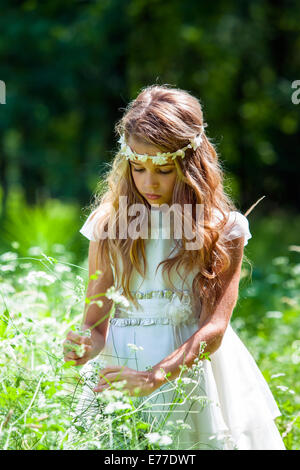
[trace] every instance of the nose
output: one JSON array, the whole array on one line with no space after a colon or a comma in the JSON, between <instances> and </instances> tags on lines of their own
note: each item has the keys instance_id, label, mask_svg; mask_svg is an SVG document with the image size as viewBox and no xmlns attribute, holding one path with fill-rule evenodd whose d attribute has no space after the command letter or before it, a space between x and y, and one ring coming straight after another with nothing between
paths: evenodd
<instances>
[{"instance_id":1,"label":"nose","mask_svg":"<svg viewBox=\"0 0 300 470\"><path fill-rule=\"evenodd\" d=\"M154 192L154 191L158 189L159 185L157 178L157 175L153 174L150 172L146 172L143 183L143 187L145 188L145 192L148 193Z\"/></svg>"}]
</instances>

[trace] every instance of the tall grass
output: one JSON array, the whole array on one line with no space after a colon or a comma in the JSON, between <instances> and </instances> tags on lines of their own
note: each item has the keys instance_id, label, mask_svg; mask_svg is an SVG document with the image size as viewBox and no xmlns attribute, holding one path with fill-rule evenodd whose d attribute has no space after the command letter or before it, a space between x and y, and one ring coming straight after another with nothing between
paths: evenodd
<instances>
[{"instance_id":1,"label":"tall grass","mask_svg":"<svg viewBox=\"0 0 300 470\"><path fill-rule=\"evenodd\" d=\"M62 343L68 330L81 322L88 276L87 263L87 242L76 232L81 225L80 212L56 202L50 202L46 207L33 209L15 204L11 206L7 218L2 222L0 240L0 367L0 449L74 449L78 448L111 449L171 449L179 430L185 426L185 422L154 422L148 419L143 400L127 396L120 383L115 389L106 392L78 412L78 399L86 389L94 384L93 373L83 378L80 369L63 362ZM281 243L274 257L268 247L267 259L263 260L263 234L255 240L255 228L251 228L253 239L249 241L248 255L254 262L251 280L248 266L243 266L239 300L233 314L232 325L253 355L271 388L282 414L276 421L288 449L300 450L300 379L298 371L300 360L300 329L299 300L300 248L295 244ZM173 387L177 402L193 399L186 391L197 382L201 374L201 360L193 371L188 388L182 376L167 387ZM100 410L97 419L91 419L88 410ZM255 260L255 244L259 244L260 259ZM289 230L289 243L294 239ZM39 215L32 218L33 210ZM270 225L267 238L271 238ZM28 214L23 219L19 214Z\"/></svg>"}]
</instances>

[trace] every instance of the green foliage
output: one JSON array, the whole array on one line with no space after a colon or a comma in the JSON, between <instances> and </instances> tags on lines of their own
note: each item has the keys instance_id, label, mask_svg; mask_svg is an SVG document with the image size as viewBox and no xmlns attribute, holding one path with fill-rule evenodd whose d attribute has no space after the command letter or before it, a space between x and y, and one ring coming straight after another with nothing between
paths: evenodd
<instances>
[{"instance_id":1,"label":"green foliage","mask_svg":"<svg viewBox=\"0 0 300 470\"><path fill-rule=\"evenodd\" d=\"M73 329L81 322L87 284L87 259L82 260L78 267L69 261L74 257L62 244L57 252L53 244L51 252L34 254L34 246L20 249L21 237L11 242L10 251L1 250L0 267L0 447L4 449L74 449L79 448L100 449L149 449L172 448L171 440L185 423L171 423L166 416L162 423L151 424L139 408L140 403L122 393L121 388L102 396L103 400L96 400L95 406L108 413L100 413L97 423L93 426L87 416L76 413L76 407L84 386L90 387L95 377L82 377L71 361L64 364L62 354L62 343L68 330ZM300 450L300 383L299 378L300 348L299 338L300 322L299 246L284 243L296 239L297 230L291 235L292 225L282 223L281 235L273 235L275 248L278 237L282 243L277 257L270 257L270 253L261 247L259 252L266 255L255 263L250 283L250 265L243 266L239 300L233 314L232 325L256 360L274 395L282 414L276 421L288 449ZM263 235L255 236L256 229L265 228L267 247L272 237L272 227L277 226L275 220L266 220L252 229L253 238L249 243L248 254L251 260L250 248L256 254L256 246L263 245ZM186 379L180 377L174 385L178 404L189 397L186 391ZM45 210L43 224L58 228L61 220ZM123 300L111 291L111 296L117 302ZM284 236L285 226L290 234ZM12 226L12 233L20 234Z\"/></svg>"},{"instance_id":2,"label":"green foliage","mask_svg":"<svg viewBox=\"0 0 300 470\"><path fill-rule=\"evenodd\" d=\"M117 147L113 127L124 107L147 85L167 83L188 90L201 100L209 136L217 146L226 168L233 179L232 195L246 207L250 206L260 194L266 194L271 207L294 206L298 194L299 159L296 152L299 147L299 106L292 103L292 81L299 79L298 45L300 4L295 0L290 0L287 8L283 1L271 4L257 0L237 4L224 0L210 4L196 0L167 0L140 1L111 0L98 2L19 2L17 6L10 2L3 6L0 20L1 34L1 79L6 83L7 97L6 104L0 106L0 152L2 160L0 184L4 200L10 189L18 186L24 191L27 201L33 204L49 197L80 201L81 205L86 204L107 161L111 159ZM25 55L19 52L25 48Z\"/></svg>"},{"instance_id":3,"label":"green foliage","mask_svg":"<svg viewBox=\"0 0 300 470\"><path fill-rule=\"evenodd\" d=\"M291 245L285 256L277 256L267 263L253 270L252 281L250 286L242 282L240 290L240 300L233 315L232 326L246 345L256 361L269 385L282 414L277 420L277 424L282 435L287 448L293 450L300 450L300 380L299 376L300 348L299 336L300 326L300 246ZM248 277L246 272L243 276Z\"/></svg>"},{"instance_id":4,"label":"green foliage","mask_svg":"<svg viewBox=\"0 0 300 470\"><path fill-rule=\"evenodd\" d=\"M172 439L186 424L169 422L166 416L162 423L155 424L148 421L149 414L144 411L150 408L137 397L130 398L122 388L124 381L114 385L113 390L107 390L93 400L98 412L93 417L78 410L78 404L86 388L90 389L96 385L98 380L97 367L93 368L92 376L81 374L71 361L64 363L63 358L62 343L68 330L75 329L81 321L86 289L85 281L78 273L82 268L75 266L70 267L70 263L63 261L69 257L67 252L61 253L61 260L42 254L38 257L22 257L18 257L16 252L10 251L0 255L0 294L1 298L0 325L1 340L0 345L0 448L7 450L114 449L171 449ZM184 368L178 379L169 385L170 391L175 392L173 405L184 400L194 400L185 389L186 380L181 380ZM190 381L198 383L195 377L200 378L201 364L195 364ZM111 290L110 294L116 301L120 300ZM87 402L88 409L92 406L93 402ZM36 264L40 264L40 269L35 269ZM8 280L7 273L13 274Z\"/></svg>"}]
</instances>

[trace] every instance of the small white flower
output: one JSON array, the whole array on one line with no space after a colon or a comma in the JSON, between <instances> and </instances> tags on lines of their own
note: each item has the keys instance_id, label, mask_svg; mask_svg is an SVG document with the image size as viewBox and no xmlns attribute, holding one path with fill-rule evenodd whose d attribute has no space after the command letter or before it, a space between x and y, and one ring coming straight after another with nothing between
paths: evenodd
<instances>
[{"instance_id":1,"label":"small white flower","mask_svg":"<svg viewBox=\"0 0 300 470\"><path fill-rule=\"evenodd\" d=\"M128 299L122 295L121 295L119 291L116 291L115 287L113 286L106 290L105 296L107 297L107 298L112 300L117 303L120 303L122 306L127 307L130 305Z\"/></svg>"},{"instance_id":2,"label":"small white flower","mask_svg":"<svg viewBox=\"0 0 300 470\"><path fill-rule=\"evenodd\" d=\"M105 408L103 412L105 414L110 414L116 411L128 409L131 407L129 405L120 401L115 401L117 402L112 402L108 404Z\"/></svg>"},{"instance_id":3,"label":"small white flower","mask_svg":"<svg viewBox=\"0 0 300 470\"><path fill-rule=\"evenodd\" d=\"M3 261L9 261L16 260L17 258L17 254L13 252L9 251L7 252L6 252L0 256L0 260Z\"/></svg>"},{"instance_id":4,"label":"small white flower","mask_svg":"<svg viewBox=\"0 0 300 470\"><path fill-rule=\"evenodd\" d=\"M165 435L161 437L160 442L159 440L160 445L169 445L173 442L171 438L169 436Z\"/></svg>"},{"instance_id":5,"label":"small white flower","mask_svg":"<svg viewBox=\"0 0 300 470\"><path fill-rule=\"evenodd\" d=\"M21 263L20 266L20 268L24 269L28 269L32 267L32 264L30 263Z\"/></svg>"},{"instance_id":6,"label":"small white flower","mask_svg":"<svg viewBox=\"0 0 300 470\"><path fill-rule=\"evenodd\" d=\"M37 246L33 246L28 249L28 254L33 255L38 255L42 253L41 248Z\"/></svg>"},{"instance_id":7,"label":"small white flower","mask_svg":"<svg viewBox=\"0 0 300 470\"><path fill-rule=\"evenodd\" d=\"M158 432L153 432L155 433L147 433L146 432L145 437L148 439L149 443L154 444L158 442L160 440L161 436Z\"/></svg>"},{"instance_id":8,"label":"small white flower","mask_svg":"<svg viewBox=\"0 0 300 470\"><path fill-rule=\"evenodd\" d=\"M47 286L55 282L56 278L53 276L48 274L43 271L32 271L23 279L29 284L37 285L38 284Z\"/></svg>"},{"instance_id":9,"label":"small white flower","mask_svg":"<svg viewBox=\"0 0 300 470\"><path fill-rule=\"evenodd\" d=\"M154 164L163 165L161 164L167 163L167 157L162 156L158 156L156 157L152 157L152 160Z\"/></svg>"},{"instance_id":10,"label":"small white flower","mask_svg":"<svg viewBox=\"0 0 300 470\"><path fill-rule=\"evenodd\" d=\"M287 391L288 389L288 387L287 386L283 386L277 385L279 386L275 387L282 391Z\"/></svg>"},{"instance_id":11,"label":"small white flower","mask_svg":"<svg viewBox=\"0 0 300 470\"><path fill-rule=\"evenodd\" d=\"M132 438L132 432L130 428L124 424L123 424L118 427L118 430L126 435L130 438Z\"/></svg>"},{"instance_id":12,"label":"small white flower","mask_svg":"<svg viewBox=\"0 0 300 470\"><path fill-rule=\"evenodd\" d=\"M3 283L0 283L0 292L7 295L8 294L14 294L16 291L14 287L9 284L5 282L1 282Z\"/></svg>"},{"instance_id":13,"label":"small white flower","mask_svg":"<svg viewBox=\"0 0 300 470\"><path fill-rule=\"evenodd\" d=\"M202 140L202 136L200 133L199 135L194 137L194 138L190 140L192 148L195 150L199 147L202 142L203 138Z\"/></svg>"},{"instance_id":14,"label":"small white flower","mask_svg":"<svg viewBox=\"0 0 300 470\"><path fill-rule=\"evenodd\" d=\"M270 311L266 312L266 317L269 318L281 318L283 316L282 312L278 311Z\"/></svg>"},{"instance_id":15,"label":"small white flower","mask_svg":"<svg viewBox=\"0 0 300 470\"><path fill-rule=\"evenodd\" d=\"M287 374L283 373L276 373L278 374L273 374L271 377L271 379L276 378L281 376L285 376Z\"/></svg>"},{"instance_id":16,"label":"small white flower","mask_svg":"<svg viewBox=\"0 0 300 470\"><path fill-rule=\"evenodd\" d=\"M14 264L6 264L8 265L4 265L0 266L0 271L5 272L12 272L16 269L16 265Z\"/></svg>"},{"instance_id":17,"label":"small white flower","mask_svg":"<svg viewBox=\"0 0 300 470\"><path fill-rule=\"evenodd\" d=\"M192 379L187 377L183 377L182 380L183 384L198 383L192 380Z\"/></svg>"},{"instance_id":18,"label":"small white flower","mask_svg":"<svg viewBox=\"0 0 300 470\"><path fill-rule=\"evenodd\" d=\"M70 266L68 266L60 264L56 264L54 268L56 272L61 273L67 272L71 272L71 270Z\"/></svg>"}]
</instances>

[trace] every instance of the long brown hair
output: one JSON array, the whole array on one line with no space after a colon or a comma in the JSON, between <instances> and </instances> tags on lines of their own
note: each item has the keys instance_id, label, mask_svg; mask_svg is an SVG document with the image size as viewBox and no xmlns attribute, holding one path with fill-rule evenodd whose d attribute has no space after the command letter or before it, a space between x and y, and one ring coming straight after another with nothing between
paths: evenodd
<instances>
[{"instance_id":1,"label":"long brown hair","mask_svg":"<svg viewBox=\"0 0 300 470\"><path fill-rule=\"evenodd\" d=\"M197 266L199 270L193 281L192 287L194 298L202 299L207 295L213 301L219 292L218 274L227 270L230 265L230 253L228 245L221 232L228 221L229 212L237 210L230 196L226 194L223 185L224 172L213 144L204 131L202 144L195 150L189 148L185 153L185 158L176 157L174 161L177 169L177 175L172 198L172 204L178 204L183 208L185 204L192 204L193 209L198 204L204 204L204 224L202 235L203 245L200 250L185 250L186 241L183 234L182 243L176 243L177 252L174 257L161 261L163 275L167 271L169 281L174 290L177 290L169 278L171 269L183 266L186 277ZM173 152L187 145L190 139L199 133L202 125L206 127L204 123L201 102L187 91L166 85L152 85L143 88L137 97L129 103L122 117L115 125L115 132L118 138L124 132L127 143L130 135L140 141L154 145L164 152ZM116 234L118 234L118 221L122 216L119 206L119 196L127 196L127 205L142 203L149 209L149 204L136 189L131 173L129 161L117 152L104 177L97 187L94 201L88 210L99 210L100 217L97 223L97 234L107 230L112 211L115 215ZM99 239L98 258L102 262L98 269L103 270L107 263L113 263L116 275L115 284L117 288L122 287L124 294L138 309L138 305L130 290L130 278L134 268L144 278L148 263L145 256L145 241L141 238L134 239L130 237L120 239L116 237ZM218 223L213 219L216 208L222 216ZM195 216L193 212L193 231L196 227ZM120 259L123 266L120 271L119 264ZM141 257L144 263L142 268ZM104 206L109 209L103 210Z\"/></svg>"}]
</instances>

